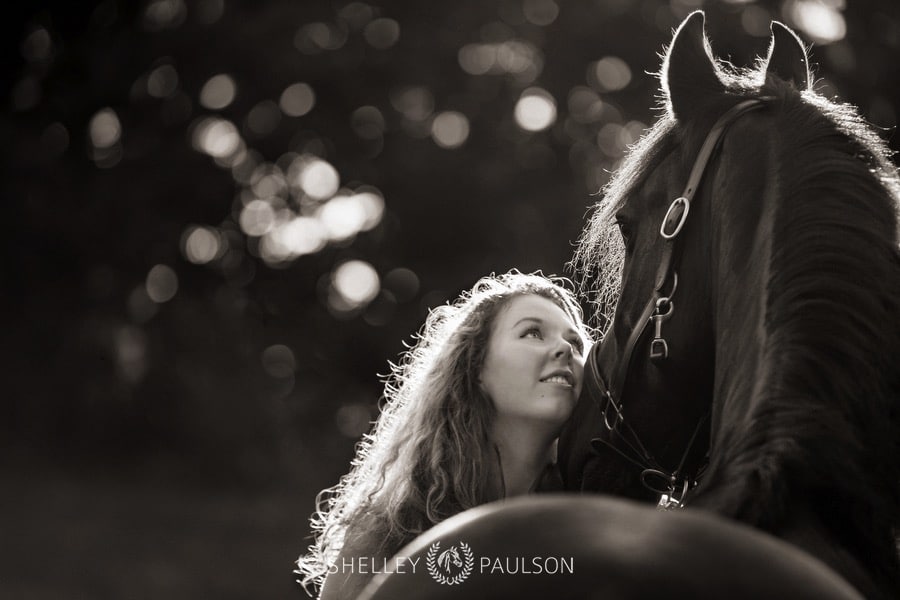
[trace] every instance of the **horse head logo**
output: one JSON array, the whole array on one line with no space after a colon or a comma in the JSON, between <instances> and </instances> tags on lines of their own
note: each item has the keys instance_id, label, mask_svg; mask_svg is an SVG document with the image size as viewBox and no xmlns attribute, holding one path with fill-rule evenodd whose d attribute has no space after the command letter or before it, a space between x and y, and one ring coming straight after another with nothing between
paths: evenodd
<instances>
[{"instance_id":1,"label":"horse head logo","mask_svg":"<svg viewBox=\"0 0 900 600\"><path fill-rule=\"evenodd\" d=\"M451 546L449 549L442 552L438 555L437 561L439 566L445 571L450 572L450 565L451 561L455 567L460 568L463 566L463 562L459 552L456 546Z\"/></svg>"},{"instance_id":2,"label":"horse head logo","mask_svg":"<svg viewBox=\"0 0 900 600\"><path fill-rule=\"evenodd\" d=\"M426 566L433 579L441 584L452 585L460 583L466 579L474 568L474 556L468 544L461 542L457 545L453 545L444 551L440 551L440 541L432 543L426 557Z\"/></svg>"}]
</instances>

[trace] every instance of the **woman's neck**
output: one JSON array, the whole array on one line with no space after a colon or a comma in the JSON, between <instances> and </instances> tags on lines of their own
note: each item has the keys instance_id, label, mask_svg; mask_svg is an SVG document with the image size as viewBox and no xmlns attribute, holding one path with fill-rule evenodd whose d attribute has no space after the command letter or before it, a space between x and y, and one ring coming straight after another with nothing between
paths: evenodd
<instances>
[{"instance_id":1,"label":"woman's neck","mask_svg":"<svg viewBox=\"0 0 900 600\"><path fill-rule=\"evenodd\" d=\"M500 473L505 497L517 496L532 491L541 473L553 459L552 453L554 437L553 433L536 430L533 423L523 423L518 425L508 422L495 424L493 438L499 462Z\"/></svg>"}]
</instances>

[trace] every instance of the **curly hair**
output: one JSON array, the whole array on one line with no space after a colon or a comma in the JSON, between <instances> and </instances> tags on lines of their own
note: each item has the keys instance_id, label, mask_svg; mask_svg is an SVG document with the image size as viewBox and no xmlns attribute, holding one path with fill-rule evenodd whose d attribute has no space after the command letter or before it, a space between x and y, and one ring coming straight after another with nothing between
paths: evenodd
<instances>
[{"instance_id":1,"label":"curly hair","mask_svg":"<svg viewBox=\"0 0 900 600\"><path fill-rule=\"evenodd\" d=\"M416 343L403 354L386 379L382 412L371 432L358 443L350 472L335 486L319 493L311 523L315 538L306 555L297 560L300 581L308 591L310 584L320 587L328 571L349 539L390 556L419 534L456 513L503 497L494 445L490 437L495 411L492 401L483 393L479 381L493 323L500 310L512 297L535 294L551 300L565 312L587 344L591 335L582 322L582 312L566 279L512 271L506 274L485 276L455 301L433 309L416 338Z\"/></svg>"}]
</instances>

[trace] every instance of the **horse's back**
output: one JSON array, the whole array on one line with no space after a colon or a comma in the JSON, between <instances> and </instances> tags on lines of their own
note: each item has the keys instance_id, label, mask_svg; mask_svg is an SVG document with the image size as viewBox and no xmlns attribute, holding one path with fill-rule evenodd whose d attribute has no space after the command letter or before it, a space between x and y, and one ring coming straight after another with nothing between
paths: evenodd
<instances>
[{"instance_id":1,"label":"horse's back","mask_svg":"<svg viewBox=\"0 0 900 600\"><path fill-rule=\"evenodd\" d=\"M535 598L624 599L666 596L704 598L790 598L841 599L861 597L843 579L814 558L773 537L702 512L687 510L664 513L648 506L601 496L546 495L500 502L471 510L448 520L415 540L397 555L403 565L397 573L378 576L360 597L368 600L465 598L522 599ZM436 563L437 549L458 546L465 561L454 573L444 573Z\"/></svg>"}]
</instances>

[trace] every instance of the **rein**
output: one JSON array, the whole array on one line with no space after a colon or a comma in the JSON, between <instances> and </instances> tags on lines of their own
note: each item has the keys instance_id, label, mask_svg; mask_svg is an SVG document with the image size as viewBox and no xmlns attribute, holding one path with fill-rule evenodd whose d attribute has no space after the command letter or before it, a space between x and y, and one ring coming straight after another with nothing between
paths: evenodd
<instances>
[{"instance_id":1,"label":"rein","mask_svg":"<svg viewBox=\"0 0 900 600\"><path fill-rule=\"evenodd\" d=\"M622 391L634 357L634 351L652 321L654 328L654 335L650 343L650 359L659 363L669 356L668 344L662 334L662 326L674 313L673 297L678 287L678 277L674 265L679 249L676 243L689 215L692 201L701 183L708 164L715 153L727 128L742 115L765 106L764 99L749 99L736 104L718 119L708 133L698 153L681 196L672 201L661 224L659 232L664 244L652 293L627 341L619 361L610 355L611 344L603 343L594 346L588 356L588 371L596 383L596 397L594 386L585 386L599 407L605 428L627 447L623 450L610 441L598 437L591 440L592 446L602 445L611 449L630 462L642 469L641 480L644 486L660 495L658 507L664 509L683 507L686 493L696 486L699 475L693 481L682 474L682 469L699 432L709 416L709 410L698 422L676 469L670 473L662 468L649 452L625 418ZM607 364L617 365L608 383L600 371L599 365L604 357L608 359ZM671 290L663 291L671 280Z\"/></svg>"}]
</instances>

